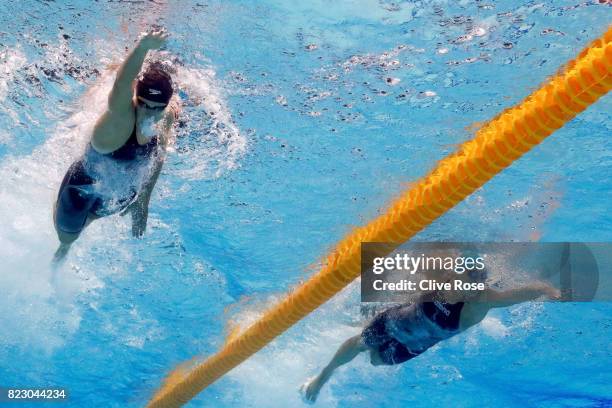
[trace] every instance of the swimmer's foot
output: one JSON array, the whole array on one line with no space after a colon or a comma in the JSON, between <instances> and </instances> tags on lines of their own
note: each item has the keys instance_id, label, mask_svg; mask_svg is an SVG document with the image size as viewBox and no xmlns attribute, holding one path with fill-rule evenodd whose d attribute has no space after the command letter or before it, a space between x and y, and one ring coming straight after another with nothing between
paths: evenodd
<instances>
[{"instance_id":1,"label":"swimmer's foot","mask_svg":"<svg viewBox=\"0 0 612 408\"><path fill-rule=\"evenodd\" d=\"M317 398L320 391L321 386L319 384L318 377L314 377L307 380L300 388L300 393L303 401L308 404L314 404Z\"/></svg>"},{"instance_id":2,"label":"swimmer's foot","mask_svg":"<svg viewBox=\"0 0 612 408\"><path fill-rule=\"evenodd\" d=\"M61 243L59 247L56 251L53 258L52 262L52 266L57 267L61 265L67 254L70 248L70 244Z\"/></svg>"}]
</instances>

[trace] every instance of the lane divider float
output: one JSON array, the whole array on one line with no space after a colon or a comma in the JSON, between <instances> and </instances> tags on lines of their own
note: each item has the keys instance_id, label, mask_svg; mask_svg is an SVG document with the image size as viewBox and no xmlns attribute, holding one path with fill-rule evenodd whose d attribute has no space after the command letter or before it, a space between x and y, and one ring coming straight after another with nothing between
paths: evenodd
<instances>
[{"instance_id":1,"label":"lane divider float","mask_svg":"<svg viewBox=\"0 0 612 408\"><path fill-rule=\"evenodd\" d=\"M504 111L479 129L474 138L462 144L457 151L439 162L431 172L416 183L392 204L385 213L364 226L357 228L345 237L328 256L324 265L317 273L268 311L256 322L241 333L230 338L219 352L187 372L177 371L169 377L147 405L151 408L179 407L252 355L340 291L360 274L360 247L362 242L405 242L489 180L607 93L612 88L612 26L605 34L587 47L559 73L517 105Z\"/></svg>"}]
</instances>

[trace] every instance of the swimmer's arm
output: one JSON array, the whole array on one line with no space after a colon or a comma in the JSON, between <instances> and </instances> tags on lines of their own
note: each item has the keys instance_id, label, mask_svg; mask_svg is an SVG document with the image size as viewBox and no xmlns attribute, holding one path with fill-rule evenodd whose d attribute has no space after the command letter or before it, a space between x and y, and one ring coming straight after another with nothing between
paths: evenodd
<instances>
[{"instance_id":1,"label":"swimmer's arm","mask_svg":"<svg viewBox=\"0 0 612 408\"><path fill-rule=\"evenodd\" d=\"M132 97L133 91L132 84L141 69L148 51L141 40L128 56L118 70L116 78L108 100L108 109L114 112L121 110L132 110Z\"/></svg>"},{"instance_id":2,"label":"swimmer's arm","mask_svg":"<svg viewBox=\"0 0 612 408\"><path fill-rule=\"evenodd\" d=\"M168 34L158 31L148 33L142 36L138 43L118 70L117 76L109 97L109 110L113 111L116 109L128 109L132 112L132 95L133 93L132 84L141 70L148 51L160 48L164 43Z\"/></svg>"},{"instance_id":3,"label":"swimmer's arm","mask_svg":"<svg viewBox=\"0 0 612 408\"><path fill-rule=\"evenodd\" d=\"M484 299L487 303L491 303L491 307L505 307L516 304L537 299L538 298L544 296L550 299L558 299L560 296L560 291L556 288L547 283L538 281L526 285L518 288L511 289L500 291L489 289L484 292Z\"/></svg>"},{"instance_id":4,"label":"swimmer's arm","mask_svg":"<svg viewBox=\"0 0 612 408\"><path fill-rule=\"evenodd\" d=\"M141 194L146 198L146 203L148 204L150 197L161 172L163 166L164 160L163 153L155 162L150 178L145 182L143 186L143 190Z\"/></svg>"},{"instance_id":5,"label":"swimmer's arm","mask_svg":"<svg viewBox=\"0 0 612 408\"><path fill-rule=\"evenodd\" d=\"M172 131L172 128L179 115L180 107L177 101L173 97L171 100L160 121L160 131L158 135L160 141L163 146L164 150L171 144L171 140L173 139L175 135Z\"/></svg>"},{"instance_id":6,"label":"swimmer's arm","mask_svg":"<svg viewBox=\"0 0 612 408\"><path fill-rule=\"evenodd\" d=\"M180 111L180 105L177 99L173 97L170 102L163 119L163 127L165 132L169 132L171 129L174 123L178 120Z\"/></svg>"},{"instance_id":7,"label":"swimmer's arm","mask_svg":"<svg viewBox=\"0 0 612 408\"><path fill-rule=\"evenodd\" d=\"M108 106L107 110L96 123L92 137L91 143L95 150L104 154L112 152L124 144L131 132L134 122L134 109L132 103L133 89L132 84L141 69L148 51L162 46L167 36L161 32L154 32L144 35L120 67L108 99Z\"/></svg>"},{"instance_id":8,"label":"swimmer's arm","mask_svg":"<svg viewBox=\"0 0 612 408\"><path fill-rule=\"evenodd\" d=\"M169 113L170 118L169 119L168 118L169 122L170 127L174 122L178 120L181 109L180 99L177 97L171 99Z\"/></svg>"},{"instance_id":9,"label":"swimmer's arm","mask_svg":"<svg viewBox=\"0 0 612 408\"><path fill-rule=\"evenodd\" d=\"M152 192L161 172L164 160L162 156L155 163L150 178L144 183L143 187L136 200L131 206L130 210L132 218L132 232L133 236L138 237L142 236L146 229L148 217L148 209Z\"/></svg>"}]
</instances>

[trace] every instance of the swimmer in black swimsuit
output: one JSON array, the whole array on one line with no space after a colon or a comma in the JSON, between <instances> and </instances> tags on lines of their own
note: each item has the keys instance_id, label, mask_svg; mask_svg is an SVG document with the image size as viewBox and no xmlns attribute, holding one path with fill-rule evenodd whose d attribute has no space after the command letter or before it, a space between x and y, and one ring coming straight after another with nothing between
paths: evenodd
<instances>
[{"instance_id":1,"label":"swimmer in black swimsuit","mask_svg":"<svg viewBox=\"0 0 612 408\"><path fill-rule=\"evenodd\" d=\"M435 297L443 300L420 302L395 306L384 311L373 318L360 334L350 338L342 344L330 362L319 375L305 383L300 390L305 401L309 403L315 402L322 387L329 380L335 369L351 361L362 352L369 352L371 365L393 365L402 363L418 356L434 345L456 335L481 322L489 310L496 307L503 307L535 299L544 296L554 299L560 298L560 291L544 282L537 282L517 289L498 291L490 289L476 292L467 299L464 294L438 292ZM486 275L475 273L465 273L461 279L470 282L484 282Z\"/></svg>"},{"instance_id":2,"label":"swimmer in black swimsuit","mask_svg":"<svg viewBox=\"0 0 612 408\"><path fill-rule=\"evenodd\" d=\"M162 167L169 134L178 109L176 103L171 100L173 93L172 79L159 62L150 64L141 72L148 51L160 48L168 37L164 32L158 31L144 35L119 69L108 99L108 108L96 123L90 142L82 158L70 166L61 184L54 209L54 224L61 244L55 255L55 261L61 260L86 226L95 219L116 213L131 214L133 236L140 236L145 232L150 197Z\"/></svg>"}]
</instances>

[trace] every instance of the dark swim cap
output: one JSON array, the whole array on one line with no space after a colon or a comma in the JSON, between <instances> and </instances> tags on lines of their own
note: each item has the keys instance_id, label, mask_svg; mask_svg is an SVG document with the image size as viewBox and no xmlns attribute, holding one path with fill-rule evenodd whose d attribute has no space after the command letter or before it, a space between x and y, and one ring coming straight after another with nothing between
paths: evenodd
<instances>
[{"instance_id":1,"label":"dark swim cap","mask_svg":"<svg viewBox=\"0 0 612 408\"><path fill-rule=\"evenodd\" d=\"M475 266L472 268L467 270L467 275L471 281L476 282L486 282L488 278L488 271L486 266L481 269ZM461 247L461 256L465 258L470 258L474 259L481 258L480 252L476 246L472 244L462 244Z\"/></svg>"},{"instance_id":2,"label":"dark swim cap","mask_svg":"<svg viewBox=\"0 0 612 408\"><path fill-rule=\"evenodd\" d=\"M152 64L139 78L136 85L136 95L153 102L168 104L169 101L173 94L172 79L170 75L161 68L161 65L157 64Z\"/></svg>"},{"instance_id":3,"label":"dark swim cap","mask_svg":"<svg viewBox=\"0 0 612 408\"><path fill-rule=\"evenodd\" d=\"M481 283L485 283L487 281L488 277L488 272L486 268L481 270L474 268L475 269L468 270L468 275L471 280L475 282Z\"/></svg>"}]
</instances>

